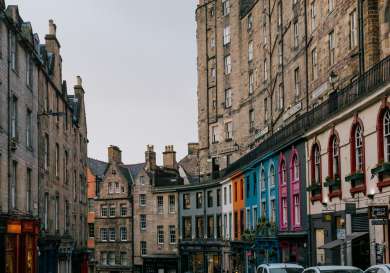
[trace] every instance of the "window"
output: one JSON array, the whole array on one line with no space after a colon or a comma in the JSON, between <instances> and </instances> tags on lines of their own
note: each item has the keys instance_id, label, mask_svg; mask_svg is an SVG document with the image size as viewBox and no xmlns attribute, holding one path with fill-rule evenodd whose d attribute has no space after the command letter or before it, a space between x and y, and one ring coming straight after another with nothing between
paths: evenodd
<instances>
[{"instance_id":1,"label":"window","mask_svg":"<svg viewBox=\"0 0 390 273\"><path fill-rule=\"evenodd\" d=\"M251 31L253 26L253 18L252 14L249 14L248 17L248 22L247 20L248 24L248 31Z\"/></svg>"},{"instance_id":2,"label":"window","mask_svg":"<svg viewBox=\"0 0 390 273\"><path fill-rule=\"evenodd\" d=\"M49 138L48 134L45 134L44 141L44 164L45 170L48 170L49 162Z\"/></svg>"},{"instance_id":3,"label":"window","mask_svg":"<svg viewBox=\"0 0 390 273\"><path fill-rule=\"evenodd\" d=\"M207 202L208 208L214 207L213 206L213 193L212 191L208 191L207 194Z\"/></svg>"},{"instance_id":4,"label":"window","mask_svg":"<svg viewBox=\"0 0 390 273\"><path fill-rule=\"evenodd\" d=\"M385 162L389 162L390 160L390 112L387 108L383 117L383 138L384 156L384 160Z\"/></svg>"},{"instance_id":5,"label":"window","mask_svg":"<svg viewBox=\"0 0 390 273\"><path fill-rule=\"evenodd\" d=\"M147 225L146 220L146 216L145 214L141 214L140 217L140 229L142 230L146 230Z\"/></svg>"},{"instance_id":6,"label":"window","mask_svg":"<svg viewBox=\"0 0 390 273\"><path fill-rule=\"evenodd\" d=\"M364 171L363 154L363 135L362 126L361 128L360 124L357 124L355 128L355 157L356 171L360 171L362 172Z\"/></svg>"},{"instance_id":7,"label":"window","mask_svg":"<svg viewBox=\"0 0 390 273\"><path fill-rule=\"evenodd\" d=\"M264 123L266 123L268 119L268 99L266 96L264 99Z\"/></svg>"},{"instance_id":8,"label":"window","mask_svg":"<svg viewBox=\"0 0 390 273\"><path fill-rule=\"evenodd\" d=\"M160 215L161 214L164 212L164 205L163 196L157 196L157 211Z\"/></svg>"},{"instance_id":9,"label":"window","mask_svg":"<svg viewBox=\"0 0 390 273\"><path fill-rule=\"evenodd\" d=\"M298 98L300 97L300 71L298 66L294 71L294 83L295 97Z\"/></svg>"},{"instance_id":10,"label":"window","mask_svg":"<svg viewBox=\"0 0 390 273\"><path fill-rule=\"evenodd\" d=\"M12 170L10 182L9 188L10 196L10 207L13 209L17 208L16 207L16 202L17 196L16 198L17 188L17 163L18 162L14 161L12 163Z\"/></svg>"},{"instance_id":11,"label":"window","mask_svg":"<svg viewBox=\"0 0 390 273\"><path fill-rule=\"evenodd\" d=\"M224 239L228 239L227 232L227 224L228 226L227 218L227 214L224 214L224 222L223 226L224 230L223 231L223 235Z\"/></svg>"},{"instance_id":12,"label":"window","mask_svg":"<svg viewBox=\"0 0 390 273\"><path fill-rule=\"evenodd\" d=\"M253 59L253 41L250 41L248 45L248 60L250 63Z\"/></svg>"},{"instance_id":13,"label":"window","mask_svg":"<svg viewBox=\"0 0 390 273\"><path fill-rule=\"evenodd\" d=\"M273 200L275 199L271 200L270 204L271 212L270 222L273 223L275 223L276 217L276 213L275 200Z\"/></svg>"},{"instance_id":14,"label":"window","mask_svg":"<svg viewBox=\"0 0 390 273\"><path fill-rule=\"evenodd\" d=\"M229 204L233 203L232 202L231 198L232 196L231 189L231 185L229 185Z\"/></svg>"},{"instance_id":15,"label":"window","mask_svg":"<svg viewBox=\"0 0 390 273\"><path fill-rule=\"evenodd\" d=\"M109 211L109 216L111 217L115 217L116 215L116 207L114 206L110 206Z\"/></svg>"},{"instance_id":16,"label":"window","mask_svg":"<svg viewBox=\"0 0 390 273\"><path fill-rule=\"evenodd\" d=\"M147 242L145 241L141 241L140 246L141 251L141 255L147 255Z\"/></svg>"},{"instance_id":17,"label":"window","mask_svg":"<svg viewBox=\"0 0 390 273\"><path fill-rule=\"evenodd\" d=\"M293 24L293 42L294 48L298 48L299 44L299 26L298 21L295 21Z\"/></svg>"},{"instance_id":18,"label":"window","mask_svg":"<svg viewBox=\"0 0 390 273\"><path fill-rule=\"evenodd\" d=\"M183 195L183 208L186 209L190 209L191 205L190 198L190 194L188 193L184 194Z\"/></svg>"},{"instance_id":19,"label":"window","mask_svg":"<svg viewBox=\"0 0 390 273\"><path fill-rule=\"evenodd\" d=\"M244 200L244 190L243 181L241 178L240 183L240 194L241 200Z\"/></svg>"},{"instance_id":20,"label":"window","mask_svg":"<svg viewBox=\"0 0 390 273\"><path fill-rule=\"evenodd\" d=\"M231 72L231 57L232 56L228 55L226 57L225 55L224 62L224 69L225 75L229 75Z\"/></svg>"},{"instance_id":21,"label":"window","mask_svg":"<svg viewBox=\"0 0 390 273\"><path fill-rule=\"evenodd\" d=\"M123 204L121 205L120 206L120 213L121 217L126 217L127 215L127 206Z\"/></svg>"},{"instance_id":22,"label":"window","mask_svg":"<svg viewBox=\"0 0 390 273\"><path fill-rule=\"evenodd\" d=\"M218 207L221 206L221 190L219 189L218 188L216 192L217 196L217 205Z\"/></svg>"},{"instance_id":23,"label":"window","mask_svg":"<svg viewBox=\"0 0 390 273\"><path fill-rule=\"evenodd\" d=\"M204 220L203 216L196 216L196 229L195 231L197 240L198 239L203 239L204 237Z\"/></svg>"},{"instance_id":24,"label":"window","mask_svg":"<svg viewBox=\"0 0 390 273\"><path fill-rule=\"evenodd\" d=\"M246 179L246 196L247 198L250 197L250 183L249 176L247 176Z\"/></svg>"},{"instance_id":25,"label":"window","mask_svg":"<svg viewBox=\"0 0 390 273\"><path fill-rule=\"evenodd\" d=\"M265 191L266 189L265 174L264 168L263 170L262 168L261 172L260 176L261 174L260 181L261 179L260 183L261 191Z\"/></svg>"},{"instance_id":26,"label":"window","mask_svg":"<svg viewBox=\"0 0 390 273\"><path fill-rule=\"evenodd\" d=\"M101 252L101 262L103 265L107 265L107 252Z\"/></svg>"},{"instance_id":27,"label":"window","mask_svg":"<svg viewBox=\"0 0 390 273\"><path fill-rule=\"evenodd\" d=\"M115 184L115 193L120 193L120 187L118 182L115 182L114 186Z\"/></svg>"},{"instance_id":28,"label":"window","mask_svg":"<svg viewBox=\"0 0 390 273\"><path fill-rule=\"evenodd\" d=\"M11 67L16 73L17 67L17 45L16 34L12 32L10 34L10 51L11 63Z\"/></svg>"},{"instance_id":29,"label":"window","mask_svg":"<svg viewBox=\"0 0 390 273\"><path fill-rule=\"evenodd\" d=\"M212 143L216 143L218 142L217 137L217 131L218 127L216 126L212 126L211 129L211 139Z\"/></svg>"},{"instance_id":30,"label":"window","mask_svg":"<svg viewBox=\"0 0 390 273\"><path fill-rule=\"evenodd\" d=\"M44 196L44 229L47 230L48 228L48 217L49 201L49 197L48 193L45 193Z\"/></svg>"},{"instance_id":31,"label":"window","mask_svg":"<svg viewBox=\"0 0 390 273\"><path fill-rule=\"evenodd\" d=\"M262 218L265 218L267 214L266 202L264 201L262 202L261 203L261 208Z\"/></svg>"},{"instance_id":32,"label":"window","mask_svg":"<svg viewBox=\"0 0 390 273\"><path fill-rule=\"evenodd\" d=\"M101 206L101 217L107 217L108 215L108 207L106 206Z\"/></svg>"},{"instance_id":33,"label":"window","mask_svg":"<svg viewBox=\"0 0 390 273\"><path fill-rule=\"evenodd\" d=\"M255 231L256 228L258 216L257 211L257 207L254 207L253 210L253 218L252 227Z\"/></svg>"},{"instance_id":34,"label":"window","mask_svg":"<svg viewBox=\"0 0 390 273\"><path fill-rule=\"evenodd\" d=\"M211 37L210 42L210 46L211 48L215 48L215 38L213 37Z\"/></svg>"},{"instance_id":35,"label":"window","mask_svg":"<svg viewBox=\"0 0 390 273\"><path fill-rule=\"evenodd\" d=\"M329 65L332 66L335 62L335 44L334 35L334 31L331 31L328 35L328 42L329 60Z\"/></svg>"},{"instance_id":36,"label":"window","mask_svg":"<svg viewBox=\"0 0 390 273\"><path fill-rule=\"evenodd\" d=\"M268 79L268 73L267 64L267 60L265 59L263 63L263 69L264 81L267 81Z\"/></svg>"},{"instance_id":37,"label":"window","mask_svg":"<svg viewBox=\"0 0 390 273\"><path fill-rule=\"evenodd\" d=\"M224 27L223 40L223 44L226 45L230 43L230 26L228 25Z\"/></svg>"},{"instance_id":38,"label":"window","mask_svg":"<svg viewBox=\"0 0 390 273\"><path fill-rule=\"evenodd\" d=\"M197 192L196 195L196 207L197 209L202 208L203 204L203 196L202 192Z\"/></svg>"},{"instance_id":39,"label":"window","mask_svg":"<svg viewBox=\"0 0 390 273\"><path fill-rule=\"evenodd\" d=\"M88 223L88 227L89 235L90 238L94 238L95 237L94 232L95 234L94 225L93 223Z\"/></svg>"},{"instance_id":40,"label":"window","mask_svg":"<svg viewBox=\"0 0 390 273\"><path fill-rule=\"evenodd\" d=\"M268 18L266 14L264 14L263 17L263 25L262 29L263 35L263 40L265 46L267 43L267 22Z\"/></svg>"},{"instance_id":41,"label":"window","mask_svg":"<svg viewBox=\"0 0 390 273\"><path fill-rule=\"evenodd\" d=\"M224 205L227 205L227 187L224 187L223 190L224 197L223 195L224 202Z\"/></svg>"},{"instance_id":42,"label":"window","mask_svg":"<svg viewBox=\"0 0 390 273\"><path fill-rule=\"evenodd\" d=\"M341 176L340 175L340 160L339 147L339 143L336 135L333 135L331 138L329 149L329 163L330 171L329 176L333 178Z\"/></svg>"},{"instance_id":43,"label":"window","mask_svg":"<svg viewBox=\"0 0 390 273\"><path fill-rule=\"evenodd\" d=\"M316 80L318 76L318 68L317 63L318 65L317 58L317 50L318 49L314 48L311 53L311 64L312 68L311 72L312 76L312 80Z\"/></svg>"},{"instance_id":44,"label":"window","mask_svg":"<svg viewBox=\"0 0 390 273\"><path fill-rule=\"evenodd\" d=\"M64 220L65 232L68 232L69 230L70 221L69 220L70 214L69 201L67 200L65 200L65 215ZM82 227L82 224L80 220L80 224Z\"/></svg>"},{"instance_id":45,"label":"window","mask_svg":"<svg viewBox=\"0 0 390 273\"><path fill-rule=\"evenodd\" d=\"M158 225L157 228L157 232L158 244L164 244L164 232L163 227L162 225Z\"/></svg>"},{"instance_id":46,"label":"window","mask_svg":"<svg viewBox=\"0 0 390 273\"><path fill-rule=\"evenodd\" d=\"M214 238L214 217L215 216L211 215L207 217L207 238L212 239Z\"/></svg>"},{"instance_id":47,"label":"window","mask_svg":"<svg viewBox=\"0 0 390 273\"><path fill-rule=\"evenodd\" d=\"M100 232L101 241L108 241L108 229L106 228L102 228L101 227Z\"/></svg>"},{"instance_id":48,"label":"window","mask_svg":"<svg viewBox=\"0 0 390 273\"><path fill-rule=\"evenodd\" d=\"M236 203L238 200L238 184L236 181L234 184L234 192L235 198L234 199Z\"/></svg>"},{"instance_id":49,"label":"window","mask_svg":"<svg viewBox=\"0 0 390 273\"><path fill-rule=\"evenodd\" d=\"M225 108L230 108L232 105L232 90L230 89L226 89L225 92Z\"/></svg>"},{"instance_id":50,"label":"window","mask_svg":"<svg viewBox=\"0 0 390 273\"><path fill-rule=\"evenodd\" d=\"M116 239L116 233L115 228L110 228L109 231L109 241L115 241Z\"/></svg>"},{"instance_id":51,"label":"window","mask_svg":"<svg viewBox=\"0 0 390 273\"><path fill-rule=\"evenodd\" d=\"M284 185L287 183L287 175L286 164L284 160L281 163L280 179L283 186Z\"/></svg>"},{"instance_id":52,"label":"window","mask_svg":"<svg viewBox=\"0 0 390 273\"><path fill-rule=\"evenodd\" d=\"M139 181L141 185L145 185L145 180L144 176L140 176L139 179Z\"/></svg>"},{"instance_id":53,"label":"window","mask_svg":"<svg viewBox=\"0 0 390 273\"><path fill-rule=\"evenodd\" d=\"M59 145L60 144L56 143L55 156L55 173L56 177L59 177L59 168L60 160L59 149Z\"/></svg>"},{"instance_id":54,"label":"window","mask_svg":"<svg viewBox=\"0 0 390 273\"><path fill-rule=\"evenodd\" d=\"M270 187L274 187L275 185L275 169L273 165L271 165L270 168L269 172L270 180Z\"/></svg>"},{"instance_id":55,"label":"window","mask_svg":"<svg viewBox=\"0 0 390 273\"><path fill-rule=\"evenodd\" d=\"M14 96L13 95L11 102L11 127L10 125L11 133L11 138L12 138L16 139L18 134L17 133L18 122L17 121L17 110L18 112L17 101L18 101L16 97Z\"/></svg>"},{"instance_id":56,"label":"window","mask_svg":"<svg viewBox=\"0 0 390 273\"><path fill-rule=\"evenodd\" d=\"M246 229L250 229L250 223L251 215L250 208L247 208L246 211Z\"/></svg>"},{"instance_id":57,"label":"window","mask_svg":"<svg viewBox=\"0 0 390 273\"><path fill-rule=\"evenodd\" d=\"M27 109L26 122L26 147L27 147L31 149L32 147L32 114L31 110Z\"/></svg>"},{"instance_id":58,"label":"window","mask_svg":"<svg viewBox=\"0 0 390 273\"><path fill-rule=\"evenodd\" d=\"M230 11L230 4L229 0L224 0L222 1L223 15L225 16L229 15Z\"/></svg>"},{"instance_id":59,"label":"window","mask_svg":"<svg viewBox=\"0 0 390 273\"><path fill-rule=\"evenodd\" d=\"M141 207L146 206L146 195L144 194L140 194L139 197L139 201Z\"/></svg>"},{"instance_id":60,"label":"window","mask_svg":"<svg viewBox=\"0 0 390 273\"><path fill-rule=\"evenodd\" d=\"M120 227L120 240L123 241L127 241L127 228L125 227Z\"/></svg>"},{"instance_id":61,"label":"window","mask_svg":"<svg viewBox=\"0 0 390 273\"><path fill-rule=\"evenodd\" d=\"M278 108L279 110L283 110L284 106L284 91L283 84L280 84L278 89L278 93L277 95L278 99L277 104L278 102Z\"/></svg>"},{"instance_id":62,"label":"window","mask_svg":"<svg viewBox=\"0 0 390 273\"><path fill-rule=\"evenodd\" d=\"M169 195L169 213L174 213L176 212L175 197L174 195Z\"/></svg>"},{"instance_id":63,"label":"window","mask_svg":"<svg viewBox=\"0 0 390 273\"><path fill-rule=\"evenodd\" d=\"M331 13L333 11L334 7L334 0L328 0L328 13Z\"/></svg>"},{"instance_id":64,"label":"window","mask_svg":"<svg viewBox=\"0 0 390 273\"><path fill-rule=\"evenodd\" d=\"M55 216L54 220L55 224L55 229L57 233L59 229L59 196L57 195L55 199L55 206L54 211L55 209L55 213L54 217Z\"/></svg>"},{"instance_id":65,"label":"window","mask_svg":"<svg viewBox=\"0 0 390 273\"><path fill-rule=\"evenodd\" d=\"M255 127L255 118L254 111L255 110L251 109L249 111L249 130L250 132L254 131Z\"/></svg>"},{"instance_id":66,"label":"window","mask_svg":"<svg viewBox=\"0 0 390 273\"><path fill-rule=\"evenodd\" d=\"M294 224L297 226L301 225L300 224L300 200L299 195L294 195L293 199L294 205L293 203L294 207Z\"/></svg>"},{"instance_id":67,"label":"window","mask_svg":"<svg viewBox=\"0 0 390 273\"><path fill-rule=\"evenodd\" d=\"M125 266L128 265L128 261L127 254L126 252L121 252L120 255L120 264Z\"/></svg>"},{"instance_id":68,"label":"window","mask_svg":"<svg viewBox=\"0 0 390 273\"><path fill-rule=\"evenodd\" d=\"M354 49L357 45L358 43L358 39L357 20L357 13L355 8L350 14L349 17L349 35L350 49Z\"/></svg>"},{"instance_id":69,"label":"window","mask_svg":"<svg viewBox=\"0 0 390 273\"><path fill-rule=\"evenodd\" d=\"M176 229L174 225L170 225L169 228L170 240L170 244L175 244L176 242Z\"/></svg>"},{"instance_id":70,"label":"window","mask_svg":"<svg viewBox=\"0 0 390 273\"><path fill-rule=\"evenodd\" d=\"M299 162L297 156L298 155L294 155L293 157L292 164L293 165L292 168L294 181L297 181L299 178Z\"/></svg>"},{"instance_id":71,"label":"window","mask_svg":"<svg viewBox=\"0 0 390 273\"><path fill-rule=\"evenodd\" d=\"M232 214L233 213L229 212L229 239L233 238L232 237Z\"/></svg>"},{"instance_id":72,"label":"window","mask_svg":"<svg viewBox=\"0 0 390 273\"><path fill-rule=\"evenodd\" d=\"M216 77L216 70L213 66L211 69L211 77L213 81Z\"/></svg>"},{"instance_id":73,"label":"window","mask_svg":"<svg viewBox=\"0 0 390 273\"><path fill-rule=\"evenodd\" d=\"M65 184L67 184L68 186L69 182L68 165L69 160L68 151L65 151L64 154L64 167L63 165L64 171L64 176Z\"/></svg>"},{"instance_id":74,"label":"window","mask_svg":"<svg viewBox=\"0 0 390 273\"><path fill-rule=\"evenodd\" d=\"M281 41L278 44L278 65L281 66L283 65L283 45Z\"/></svg>"},{"instance_id":75,"label":"window","mask_svg":"<svg viewBox=\"0 0 390 273\"><path fill-rule=\"evenodd\" d=\"M315 144L313 147L313 153L314 167L312 170L314 173L315 174L311 177L315 180L311 183L318 184L322 183L321 182L321 159L320 150L318 144Z\"/></svg>"},{"instance_id":76,"label":"window","mask_svg":"<svg viewBox=\"0 0 390 273\"><path fill-rule=\"evenodd\" d=\"M30 213L32 212L32 187L32 170L29 168L27 168L26 175L27 180L26 187L26 211Z\"/></svg>"},{"instance_id":77,"label":"window","mask_svg":"<svg viewBox=\"0 0 390 273\"><path fill-rule=\"evenodd\" d=\"M108 255L108 264L111 265L115 265L115 253L113 252L109 252Z\"/></svg>"},{"instance_id":78,"label":"window","mask_svg":"<svg viewBox=\"0 0 390 273\"><path fill-rule=\"evenodd\" d=\"M32 88L33 86L33 59L31 55L29 54L27 54L26 61L26 83L28 87Z\"/></svg>"},{"instance_id":79,"label":"window","mask_svg":"<svg viewBox=\"0 0 390 273\"><path fill-rule=\"evenodd\" d=\"M316 20L317 16L316 5L316 1L314 0L313 1L311 4L311 28L312 32L314 31L317 25L315 24L317 24Z\"/></svg>"},{"instance_id":80,"label":"window","mask_svg":"<svg viewBox=\"0 0 390 273\"><path fill-rule=\"evenodd\" d=\"M76 171L74 171L73 176L73 184L74 182L73 189L73 198L75 202L77 199L77 176Z\"/></svg>"},{"instance_id":81,"label":"window","mask_svg":"<svg viewBox=\"0 0 390 273\"><path fill-rule=\"evenodd\" d=\"M254 76L253 72L250 72L249 75L249 94L253 94L254 90Z\"/></svg>"},{"instance_id":82,"label":"window","mask_svg":"<svg viewBox=\"0 0 390 273\"><path fill-rule=\"evenodd\" d=\"M279 1L278 4L278 11L277 9L278 15L278 27L281 27L282 25L282 1Z\"/></svg>"},{"instance_id":83,"label":"window","mask_svg":"<svg viewBox=\"0 0 390 273\"><path fill-rule=\"evenodd\" d=\"M192 236L192 221L191 217L183 217L183 236L185 240L190 240Z\"/></svg>"},{"instance_id":84,"label":"window","mask_svg":"<svg viewBox=\"0 0 390 273\"><path fill-rule=\"evenodd\" d=\"M319 248L325 244L325 230L323 229L315 229L315 233L316 251L316 260L317 264L324 264L325 262L325 249Z\"/></svg>"},{"instance_id":85,"label":"window","mask_svg":"<svg viewBox=\"0 0 390 273\"><path fill-rule=\"evenodd\" d=\"M229 122L225 123L225 131L226 135L225 139L228 140L232 140L233 138L233 131L232 122Z\"/></svg>"},{"instance_id":86,"label":"window","mask_svg":"<svg viewBox=\"0 0 390 273\"><path fill-rule=\"evenodd\" d=\"M288 222L287 215L288 208L287 207L287 199L288 198L284 197L282 199L282 224L285 228L286 227Z\"/></svg>"}]
</instances>

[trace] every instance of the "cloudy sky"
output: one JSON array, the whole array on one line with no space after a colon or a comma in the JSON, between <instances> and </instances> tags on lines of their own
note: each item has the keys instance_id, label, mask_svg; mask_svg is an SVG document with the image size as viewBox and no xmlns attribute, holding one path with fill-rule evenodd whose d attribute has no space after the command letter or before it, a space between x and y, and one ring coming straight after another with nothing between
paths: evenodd
<instances>
[{"instance_id":1,"label":"cloudy sky","mask_svg":"<svg viewBox=\"0 0 390 273\"><path fill-rule=\"evenodd\" d=\"M18 4L23 21L31 21L35 32L39 34L42 43L48 28L48 20L52 18L57 25L57 34L62 47L64 77L70 87L74 85L76 74L82 76L86 94L86 99L89 145L89 156L106 161L106 147L111 144L119 145L123 152L123 158L126 163L143 162L146 144L154 144L158 155L158 161L162 162L161 153L165 144L174 144L180 158L186 154L188 142L197 141L196 76L196 32L195 16L196 0L153 0L149 1L117 0L6 0L6 4Z\"/></svg>"}]
</instances>

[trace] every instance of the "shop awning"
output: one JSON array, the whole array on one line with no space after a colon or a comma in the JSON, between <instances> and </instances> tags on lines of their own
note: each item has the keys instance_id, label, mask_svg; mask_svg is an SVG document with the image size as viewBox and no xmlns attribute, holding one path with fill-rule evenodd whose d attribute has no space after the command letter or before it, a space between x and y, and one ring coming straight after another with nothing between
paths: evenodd
<instances>
[{"instance_id":1,"label":"shop awning","mask_svg":"<svg viewBox=\"0 0 390 273\"><path fill-rule=\"evenodd\" d=\"M367 232L355 232L351 234L346 236L346 240L344 240L338 239L327 243L322 246L319 247L319 249L331 249L337 247L338 247L344 243L346 241L351 241L358 238L363 236L369 233Z\"/></svg>"}]
</instances>

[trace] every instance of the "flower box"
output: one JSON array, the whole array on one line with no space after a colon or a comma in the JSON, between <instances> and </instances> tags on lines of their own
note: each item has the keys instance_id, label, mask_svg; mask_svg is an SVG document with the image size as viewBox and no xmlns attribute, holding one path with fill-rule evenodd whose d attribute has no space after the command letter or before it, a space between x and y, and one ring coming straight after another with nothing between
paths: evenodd
<instances>
[{"instance_id":1,"label":"flower box","mask_svg":"<svg viewBox=\"0 0 390 273\"><path fill-rule=\"evenodd\" d=\"M356 172L356 173L351 174L345 177L345 181L350 182L352 182L356 184L359 184L359 182L363 182L364 180L364 173L360 172Z\"/></svg>"},{"instance_id":2,"label":"flower box","mask_svg":"<svg viewBox=\"0 0 390 273\"><path fill-rule=\"evenodd\" d=\"M340 177L336 176L334 177L329 177L329 175L326 179L325 183L324 181L324 186L327 187L336 187L334 188L340 187L341 183Z\"/></svg>"},{"instance_id":3,"label":"flower box","mask_svg":"<svg viewBox=\"0 0 390 273\"><path fill-rule=\"evenodd\" d=\"M390 162L385 162L377 164L377 166L372 169L371 170L372 175L390 175Z\"/></svg>"}]
</instances>

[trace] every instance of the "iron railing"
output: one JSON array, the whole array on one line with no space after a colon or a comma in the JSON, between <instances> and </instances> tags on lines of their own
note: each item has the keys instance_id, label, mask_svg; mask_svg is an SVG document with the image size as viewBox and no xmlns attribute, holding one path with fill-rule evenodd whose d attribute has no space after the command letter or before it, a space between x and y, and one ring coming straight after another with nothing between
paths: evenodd
<instances>
[{"instance_id":1,"label":"iron railing","mask_svg":"<svg viewBox=\"0 0 390 273\"><path fill-rule=\"evenodd\" d=\"M272 150L276 150L302 136L308 130L324 122L364 98L373 93L380 87L390 82L390 56L387 57L375 65L364 74L345 87L330 95L327 100L298 117L293 121L278 131L275 132L268 138L251 151L233 163L225 169L218 172L218 177L226 177L234 172L247 166L266 153Z\"/></svg>"}]
</instances>

